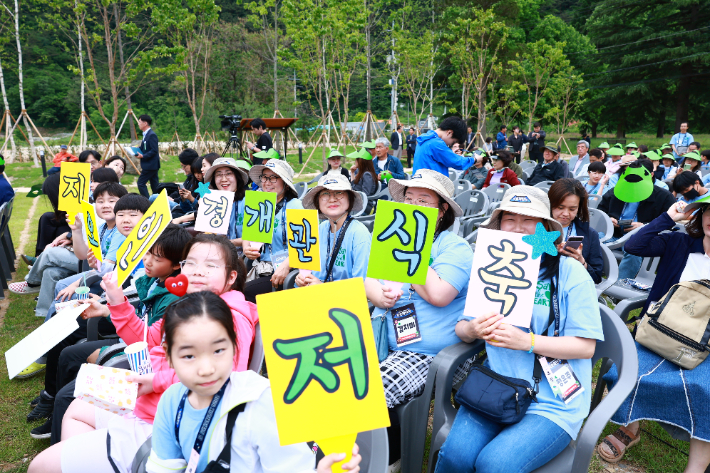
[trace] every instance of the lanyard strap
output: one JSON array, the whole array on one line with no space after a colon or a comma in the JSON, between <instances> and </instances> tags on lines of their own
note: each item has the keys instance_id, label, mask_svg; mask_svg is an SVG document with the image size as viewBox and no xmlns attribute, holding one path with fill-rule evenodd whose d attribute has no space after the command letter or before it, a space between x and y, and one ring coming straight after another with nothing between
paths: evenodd
<instances>
[{"instance_id":1,"label":"lanyard strap","mask_svg":"<svg viewBox=\"0 0 710 473\"><path fill-rule=\"evenodd\" d=\"M195 451L199 454L206 436L207 431L214 415L216 411L217 407L223 396L230 379L227 380L218 393L214 395L209 407L208 408L197 435L194 445ZM179 446L180 446L179 433L179 429L184 411L185 402L190 391L187 390L180 401L176 415L175 426L175 436Z\"/></svg>"},{"instance_id":2,"label":"lanyard strap","mask_svg":"<svg viewBox=\"0 0 710 473\"><path fill-rule=\"evenodd\" d=\"M353 217L349 215L340 230L340 232L334 246L332 255L330 251L331 237L331 231L328 232L327 252L330 256L330 260L328 266L324 282L328 282L331 277L332 271L343 240L348 227Z\"/></svg>"},{"instance_id":3,"label":"lanyard strap","mask_svg":"<svg viewBox=\"0 0 710 473\"><path fill-rule=\"evenodd\" d=\"M284 248L288 248L287 242L286 223L286 219L285 210L284 210L281 217L282 236L283 246ZM284 197L276 206L275 211L275 216L283 209L286 204L286 201ZM273 248L272 244L268 244L272 253L273 253Z\"/></svg>"},{"instance_id":4,"label":"lanyard strap","mask_svg":"<svg viewBox=\"0 0 710 473\"><path fill-rule=\"evenodd\" d=\"M550 312L547 327L540 334L547 334L554 321L554 326L555 328L553 336L559 337L560 319L559 304L557 296L557 290L556 277L553 277L551 281ZM535 357L533 375L533 379L535 383L535 393L539 393L539 385L542 375L542 368L537 355Z\"/></svg>"},{"instance_id":5,"label":"lanyard strap","mask_svg":"<svg viewBox=\"0 0 710 473\"><path fill-rule=\"evenodd\" d=\"M567 229L565 241L568 241L571 235L573 228L574 223L572 222L570 222L570 224Z\"/></svg>"}]
</instances>

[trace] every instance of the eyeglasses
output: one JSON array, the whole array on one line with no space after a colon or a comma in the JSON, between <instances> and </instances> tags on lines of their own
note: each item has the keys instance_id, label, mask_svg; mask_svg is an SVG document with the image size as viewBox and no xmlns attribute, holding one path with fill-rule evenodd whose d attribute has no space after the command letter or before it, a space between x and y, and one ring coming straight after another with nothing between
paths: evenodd
<instances>
[{"instance_id":1,"label":"eyeglasses","mask_svg":"<svg viewBox=\"0 0 710 473\"><path fill-rule=\"evenodd\" d=\"M346 191L335 191L331 193L331 192L324 191L319 194L319 199L326 201L330 200L333 196L336 200L340 200L344 199L347 193Z\"/></svg>"},{"instance_id":2,"label":"eyeglasses","mask_svg":"<svg viewBox=\"0 0 710 473\"><path fill-rule=\"evenodd\" d=\"M222 172L219 172L215 173L215 177L218 178L224 178L229 177L234 175L235 174L231 171L226 171Z\"/></svg>"},{"instance_id":3,"label":"eyeglasses","mask_svg":"<svg viewBox=\"0 0 710 473\"><path fill-rule=\"evenodd\" d=\"M261 183L266 183L267 181L273 184L277 182L280 177L276 175L268 176L267 176L263 174L259 176L259 178Z\"/></svg>"},{"instance_id":4,"label":"eyeglasses","mask_svg":"<svg viewBox=\"0 0 710 473\"><path fill-rule=\"evenodd\" d=\"M194 274L201 268L204 276L209 276L218 273L216 272L225 266L220 266L213 263L207 263L199 264L193 261L189 260L184 260L180 262L181 269L183 274L189 275Z\"/></svg>"},{"instance_id":5,"label":"eyeglasses","mask_svg":"<svg viewBox=\"0 0 710 473\"><path fill-rule=\"evenodd\" d=\"M439 205L436 203L428 202L428 201L421 199L414 199L410 196L405 194L404 203L417 205L431 207L436 207Z\"/></svg>"}]
</instances>

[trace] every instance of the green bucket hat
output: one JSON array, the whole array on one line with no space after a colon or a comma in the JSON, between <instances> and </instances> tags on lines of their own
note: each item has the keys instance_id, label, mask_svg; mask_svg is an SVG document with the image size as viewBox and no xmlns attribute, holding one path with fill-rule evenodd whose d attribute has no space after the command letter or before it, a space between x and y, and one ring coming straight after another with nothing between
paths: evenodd
<instances>
[{"instance_id":1,"label":"green bucket hat","mask_svg":"<svg viewBox=\"0 0 710 473\"><path fill-rule=\"evenodd\" d=\"M372 149L376 148L376 144L374 140L370 140L372 141L366 141L361 144L362 148Z\"/></svg>"},{"instance_id":2,"label":"green bucket hat","mask_svg":"<svg viewBox=\"0 0 710 473\"><path fill-rule=\"evenodd\" d=\"M340 158L344 157L343 153L342 153L337 149L331 149L331 150L327 158L328 159L330 159L336 157L340 157Z\"/></svg>"},{"instance_id":3,"label":"green bucket hat","mask_svg":"<svg viewBox=\"0 0 710 473\"><path fill-rule=\"evenodd\" d=\"M655 151L649 151L645 153L644 152L644 156L649 159L654 161L658 161L661 160L661 156Z\"/></svg>"},{"instance_id":4,"label":"green bucket hat","mask_svg":"<svg viewBox=\"0 0 710 473\"><path fill-rule=\"evenodd\" d=\"M254 153L254 157L262 159L280 159L280 155L276 149L272 148L271 149Z\"/></svg>"},{"instance_id":5,"label":"green bucket hat","mask_svg":"<svg viewBox=\"0 0 710 473\"><path fill-rule=\"evenodd\" d=\"M699 161L701 161L701 157L699 153L696 152L698 151L692 151L684 155L685 160L689 159L693 159Z\"/></svg>"},{"instance_id":6,"label":"green bucket hat","mask_svg":"<svg viewBox=\"0 0 710 473\"><path fill-rule=\"evenodd\" d=\"M635 148L637 149L638 147L635 142L632 142L628 144L624 147L627 148Z\"/></svg>"},{"instance_id":7,"label":"green bucket hat","mask_svg":"<svg viewBox=\"0 0 710 473\"><path fill-rule=\"evenodd\" d=\"M610 144L609 146L608 142L604 142L599 145L598 144L598 149L608 149L610 148Z\"/></svg>"},{"instance_id":8,"label":"green bucket hat","mask_svg":"<svg viewBox=\"0 0 710 473\"><path fill-rule=\"evenodd\" d=\"M672 146L668 143L664 143L660 148L661 150L669 148L673 149L672 148Z\"/></svg>"},{"instance_id":9,"label":"green bucket hat","mask_svg":"<svg viewBox=\"0 0 710 473\"><path fill-rule=\"evenodd\" d=\"M613 156L622 156L626 153L623 150L615 146L613 147L611 147L607 152L608 155Z\"/></svg>"}]
</instances>

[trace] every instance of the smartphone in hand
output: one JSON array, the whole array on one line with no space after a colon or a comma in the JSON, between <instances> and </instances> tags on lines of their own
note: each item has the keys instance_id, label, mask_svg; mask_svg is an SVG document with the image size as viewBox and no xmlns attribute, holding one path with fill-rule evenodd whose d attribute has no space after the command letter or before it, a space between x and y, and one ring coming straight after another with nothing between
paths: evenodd
<instances>
[{"instance_id":1,"label":"smartphone in hand","mask_svg":"<svg viewBox=\"0 0 710 473\"><path fill-rule=\"evenodd\" d=\"M572 236L567 241L563 249L566 250L570 250L572 249L577 250L583 242L584 238L584 236Z\"/></svg>"}]
</instances>

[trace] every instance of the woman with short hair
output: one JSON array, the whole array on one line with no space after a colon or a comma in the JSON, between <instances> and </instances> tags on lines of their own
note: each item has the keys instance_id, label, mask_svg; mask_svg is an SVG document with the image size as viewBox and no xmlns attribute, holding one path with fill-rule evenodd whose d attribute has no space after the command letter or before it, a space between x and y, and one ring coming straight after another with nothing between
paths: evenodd
<instances>
[{"instance_id":1,"label":"woman with short hair","mask_svg":"<svg viewBox=\"0 0 710 473\"><path fill-rule=\"evenodd\" d=\"M513 157L511 153L505 150L499 150L492 158L493 168L488 173L482 188L486 188L490 185L505 183L511 186L516 186L521 184L516 174L509 166L513 160Z\"/></svg>"}]
</instances>

